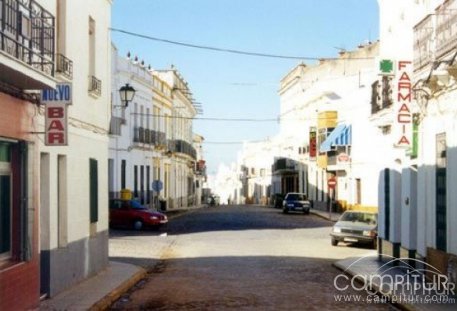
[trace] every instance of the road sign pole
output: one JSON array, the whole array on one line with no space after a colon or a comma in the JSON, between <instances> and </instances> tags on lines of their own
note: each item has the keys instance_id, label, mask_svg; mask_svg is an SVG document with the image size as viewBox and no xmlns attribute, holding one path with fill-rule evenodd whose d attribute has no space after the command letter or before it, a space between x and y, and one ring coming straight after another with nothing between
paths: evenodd
<instances>
[{"instance_id":1,"label":"road sign pole","mask_svg":"<svg viewBox=\"0 0 457 311\"><path fill-rule=\"evenodd\" d=\"M330 198L329 213L329 220L332 220L332 202L333 190L332 188L328 189L330 190L329 193L330 191L329 195L330 193Z\"/></svg>"}]
</instances>

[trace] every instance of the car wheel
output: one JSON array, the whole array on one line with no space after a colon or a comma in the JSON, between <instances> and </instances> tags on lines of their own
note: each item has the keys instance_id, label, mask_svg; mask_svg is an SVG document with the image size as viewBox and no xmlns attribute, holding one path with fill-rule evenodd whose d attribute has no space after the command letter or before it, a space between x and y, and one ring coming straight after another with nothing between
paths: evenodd
<instances>
[{"instance_id":1,"label":"car wheel","mask_svg":"<svg viewBox=\"0 0 457 311\"><path fill-rule=\"evenodd\" d=\"M136 220L135 222L134 220L133 227L136 230L141 230L143 227L143 222L140 220Z\"/></svg>"},{"instance_id":2,"label":"car wheel","mask_svg":"<svg viewBox=\"0 0 457 311\"><path fill-rule=\"evenodd\" d=\"M288 209L286 208L284 208L283 211L284 214L287 214L288 213Z\"/></svg>"},{"instance_id":3,"label":"car wheel","mask_svg":"<svg viewBox=\"0 0 457 311\"><path fill-rule=\"evenodd\" d=\"M304 214L306 215L309 215L310 213L310 211L308 210L304 210Z\"/></svg>"},{"instance_id":4,"label":"car wheel","mask_svg":"<svg viewBox=\"0 0 457 311\"><path fill-rule=\"evenodd\" d=\"M331 245L333 246L337 246L338 242L337 240L332 238L331 241Z\"/></svg>"}]
</instances>

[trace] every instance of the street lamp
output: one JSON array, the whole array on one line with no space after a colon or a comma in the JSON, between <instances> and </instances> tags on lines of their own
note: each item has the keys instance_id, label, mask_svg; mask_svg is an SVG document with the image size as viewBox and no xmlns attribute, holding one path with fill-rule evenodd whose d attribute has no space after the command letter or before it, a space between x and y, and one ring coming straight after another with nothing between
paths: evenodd
<instances>
[{"instance_id":1,"label":"street lamp","mask_svg":"<svg viewBox=\"0 0 457 311\"><path fill-rule=\"evenodd\" d=\"M128 106L128 102L132 101L136 92L134 88L127 83L127 84L121 87L119 91L121 100L121 102L126 105L124 106L126 107Z\"/></svg>"}]
</instances>

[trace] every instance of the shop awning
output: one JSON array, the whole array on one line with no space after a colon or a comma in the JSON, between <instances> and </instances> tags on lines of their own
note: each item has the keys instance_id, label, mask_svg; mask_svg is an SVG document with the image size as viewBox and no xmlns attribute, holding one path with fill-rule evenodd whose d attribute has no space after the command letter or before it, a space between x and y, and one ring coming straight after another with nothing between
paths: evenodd
<instances>
[{"instance_id":1,"label":"shop awning","mask_svg":"<svg viewBox=\"0 0 457 311\"><path fill-rule=\"evenodd\" d=\"M351 125L349 125L339 124L331 133L327 138L321 145L319 149L321 153L330 151L332 146L342 146L351 145Z\"/></svg>"}]
</instances>

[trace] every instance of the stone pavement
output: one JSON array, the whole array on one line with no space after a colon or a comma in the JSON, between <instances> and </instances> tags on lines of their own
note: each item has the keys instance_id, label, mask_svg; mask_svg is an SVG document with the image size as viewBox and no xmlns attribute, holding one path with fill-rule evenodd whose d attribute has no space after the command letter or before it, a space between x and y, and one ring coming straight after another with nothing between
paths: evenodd
<instances>
[{"instance_id":1,"label":"stone pavement","mask_svg":"<svg viewBox=\"0 0 457 311\"><path fill-rule=\"evenodd\" d=\"M40 310L72 310L76 311L83 310L105 310L122 295L147 275L147 270L137 265L116 261L110 261L108 267L93 277L89 278L49 299L44 300L40 304ZM193 211L205 206L201 206L193 206L188 208L184 208L169 210L165 212L170 220L184 213ZM148 256L159 259L162 252L166 249L165 245L159 245L156 247L149 248ZM112 254L110 250L110 257L116 258L116 254Z\"/></svg>"},{"instance_id":2,"label":"stone pavement","mask_svg":"<svg viewBox=\"0 0 457 311\"><path fill-rule=\"evenodd\" d=\"M338 261L333 264L336 268L342 270L344 274L348 275L348 279L342 277L340 287L342 288L346 285L351 286L350 283L354 277L363 285L355 285L364 290L359 293L367 295L365 289L368 284L372 284L372 288L378 293L382 293L383 297L388 302L392 302L397 306L405 310L416 310L420 311L424 310L457 310L457 297L449 291L442 288L439 292L427 290L422 281L415 278L409 273L412 269L407 270L405 265L394 266L387 264L383 261L378 260L378 256L369 256L365 257L354 257ZM393 290L393 286L398 287ZM441 300L441 304L436 302Z\"/></svg>"}]
</instances>

